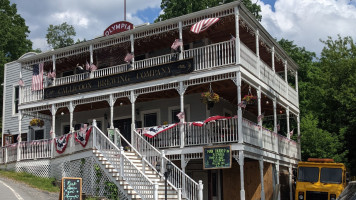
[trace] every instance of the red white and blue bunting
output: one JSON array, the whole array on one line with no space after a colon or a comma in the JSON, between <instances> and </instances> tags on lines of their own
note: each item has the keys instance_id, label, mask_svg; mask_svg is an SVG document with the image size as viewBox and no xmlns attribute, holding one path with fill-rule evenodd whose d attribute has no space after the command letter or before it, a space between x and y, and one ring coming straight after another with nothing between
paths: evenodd
<instances>
[{"instance_id":1,"label":"red white and blue bunting","mask_svg":"<svg viewBox=\"0 0 356 200\"><path fill-rule=\"evenodd\" d=\"M156 126L150 127L146 129L143 130L143 134L147 137L152 138L159 134L172 128L178 125L180 123L177 123L173 124L159 126Z\"/></svg>"},{"instance_id":2,"label":"red white and blue bunting","mask_svg":"<svg viewBox=\"0 0 356 200\"><path fill-rule=\"evenodd\" d=\"M76 141L84 147L86 146L89 140L90 135L92 128L91 126L89 129L85 126L83 127L78 131L74 133L74 137Z\"/></svg>"},{"instance_id":3,"label":"red white and blue bunting","mask_svg":"<svg viewBox=\"0 0 356 200\"><path fill-rule=\"evenodd\" d=\"M70 135L71 134L66 134L64 135L58 139L59 138L55 138L56 148L57 153L59 153L60 154L64 152L68 143L68 142Z\"/></svg>"}]
</instances>

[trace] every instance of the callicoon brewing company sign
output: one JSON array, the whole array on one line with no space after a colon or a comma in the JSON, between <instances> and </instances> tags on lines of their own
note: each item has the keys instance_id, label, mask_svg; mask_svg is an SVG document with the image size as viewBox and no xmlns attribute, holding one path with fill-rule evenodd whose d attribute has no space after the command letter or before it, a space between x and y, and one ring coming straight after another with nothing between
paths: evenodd
<instances>
[{"instance_id":1,"label":"callicoon brewing company sign","mask_svg":"<svg viewBox=\"0 0 356 200\"><path fill-rule=\"evenodd\" d=\"M129 71L98 78L86 79L75 83L57 86L49 87L44 89L44 99L48 99L53 98L71 95L86 92L93 92L91 91L106 89L120 86L148 81L156 80L162 78L180 75L183 74L188 74L194 70L193 61L193 57L188 59L182 60L175 62L168 63L161 65L150 67L144 69Z\"/></svg>"},{"instance_id":2,"label":"callicoon brewing company sign","mask_svg":"<svg viewBox=\"0 0 356 200\"><path fill-rule=\"evenodd\" d=\"M107 28L104 32L104 36L107 36L122 32L133 29L133 24L129 22L124 21L120 21L115 23L114 23Z\"/></svg>"}]
</instances>

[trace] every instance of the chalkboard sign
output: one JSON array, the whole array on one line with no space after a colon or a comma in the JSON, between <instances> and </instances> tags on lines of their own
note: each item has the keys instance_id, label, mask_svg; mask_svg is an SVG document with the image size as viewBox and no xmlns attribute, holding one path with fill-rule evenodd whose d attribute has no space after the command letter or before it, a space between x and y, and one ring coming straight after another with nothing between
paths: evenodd
<instances>
[{"instance_id":1,"label":"chalkboard sign","mask_svg":"<svg viewBox=\"0 0 356 200\"><path fill-rule=\"evenodd\" d=\"M214 146L204 147L204 152L203 150L204 156L203 154L204 162L204 169L218 169L231 168L231 146L229 145L225 145L223 146Z\"/></svg>"},{"instance_id":2,"label":"chalkboard sign","mask_svg":"<svg viewBox=\"0 0 356 200\"><path fill-rule=\"evenodd\" d=\"M82 200L82 178L68 177L63 177L62 179L61 190L60 199L63 200Z\"/></svg>"}]
</instances>

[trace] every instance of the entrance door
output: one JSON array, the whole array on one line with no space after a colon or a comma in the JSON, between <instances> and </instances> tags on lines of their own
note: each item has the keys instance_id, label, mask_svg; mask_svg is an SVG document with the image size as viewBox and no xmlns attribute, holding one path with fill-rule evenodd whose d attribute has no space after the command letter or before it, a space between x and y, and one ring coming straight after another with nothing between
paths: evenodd
<instances>
[{"instance_id":1,"label":"entrance door","mask_svg":"<svg viewBox=\"0 0 356 200\"><path fill-rule=\"evenodd\" d=\"M131 142L131 122L132 122L131 118L126 118L128 119L123 119L115 120L113 121L114 125L114 127L119 129L120 132L128 142ZM128 144L122 140L121 139L121 143L124 147L127 146L128 146Z\"/></svg>"},{"instance_id":2,"label":"entrance door","mask_svg":"<svg viewBox=\"0 0 356 200\"><path fill-rule=\"evenodd\" d=\"M222 170L211 170L209 175L209 192L210 200L221 200L221 192L222 194L221 188L221 184L220 171Z\"/></svg>"}]
</instances>

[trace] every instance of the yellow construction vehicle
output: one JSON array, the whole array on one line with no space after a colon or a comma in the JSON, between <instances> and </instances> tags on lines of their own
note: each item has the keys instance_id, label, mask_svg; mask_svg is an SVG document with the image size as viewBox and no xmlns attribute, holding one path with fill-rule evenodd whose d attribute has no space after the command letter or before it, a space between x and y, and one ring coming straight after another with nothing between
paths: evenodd
<instances>
[{"instance_id":1,"label":"yellow construction vehicle","mask_svg":"<svg viewBox=\"0 0 356 200\"><path fill-rule=\"evenodd\" d=\"M333 159L309 158L307 162L299 162L296 176L296 181L295 200L335 200L339 196L346 186L347 181L347 177L346 168L344 164L340 163L335 163Z\"/></svg>"}]
</instances>

